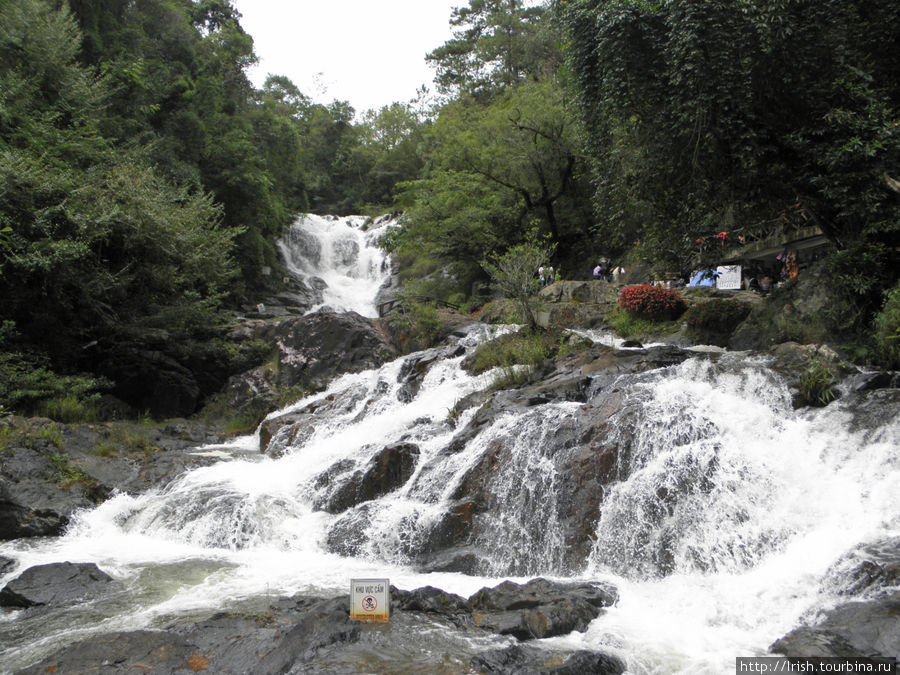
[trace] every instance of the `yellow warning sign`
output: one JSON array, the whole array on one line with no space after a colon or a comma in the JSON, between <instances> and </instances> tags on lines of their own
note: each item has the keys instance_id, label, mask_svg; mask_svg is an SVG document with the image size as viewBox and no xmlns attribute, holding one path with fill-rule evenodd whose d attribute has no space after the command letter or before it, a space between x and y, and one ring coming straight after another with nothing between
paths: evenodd
<instances>
[{"instance_id":1,"label":"yellow warning sign","mask_svg":"<svg viewBox=\"0 0 900 675\"><path fill-rule=\"evenodd\" d=\"M358 621L375 622L388 622L390 617L390 585L388 579L351 579L351 601L350 618Z\"/></svg>"}]
</instances>

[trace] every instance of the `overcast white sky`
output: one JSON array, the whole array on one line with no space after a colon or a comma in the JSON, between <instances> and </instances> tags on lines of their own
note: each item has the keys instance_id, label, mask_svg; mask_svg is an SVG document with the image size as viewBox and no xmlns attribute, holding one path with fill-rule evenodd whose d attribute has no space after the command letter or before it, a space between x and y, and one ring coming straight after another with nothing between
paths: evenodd
<instances>
[{"instance_id":1,"label":"overcast white sky","mask_svg":"<svg viewBox=\"0 0 900 675\"><path fill-rule=\"evenodd\" d=\"M452 37L449 21L452 7L468 4L466 0L233 0L233 4L242 15L241 24L254 40L254 48L261 62L248 73L251 79L259 88L268 74L287 75L306 95L323 104L335 99L348 100L358 112L413 98L419 85L426 84L432 89L433 70L424 61L425 55Z\"/></svg>"}]
</instances>

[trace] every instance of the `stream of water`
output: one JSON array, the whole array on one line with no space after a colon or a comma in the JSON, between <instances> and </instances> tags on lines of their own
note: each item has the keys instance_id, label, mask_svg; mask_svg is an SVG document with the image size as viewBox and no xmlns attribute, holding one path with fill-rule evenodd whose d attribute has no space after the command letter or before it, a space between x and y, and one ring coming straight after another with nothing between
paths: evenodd
<instances>
[{"instance_id":1,"label":"stream of water","mask_svg":"<svg viewBox=\"0 0 900 675\"><path fill-rule=\"evenodd\" d=\"M335 595L347 593L350 577L387 577L401 589L432 585L467 597L485 585L540 576L609 581L619 588L620 601L582 632L541 641L546 648L607 650L625 659L629 673L733 673L735 656L765 655L768 646L804 618L838 601L822 575L844 552L860 543L900 534L900 421L884 418L873 428L851 429L849 412L840 400L824 409L793 411L785 384L757 358L725 353L715 364L700 356L625 384L622 429L630 429L629 478L614 485L604 499L593 549L577 571L565 568L552 502L567 491L543 449L564 426L573 424L579 403L545 404L500 417L454 454L441 453L476 412L473 407L454 419L451 412L460 399L491 384L493 373L473 377L460 369L461 355L444 358L429 370L416 397L404 404L398 398L403 358L360 374L341 376L324 390L274 414L299 410L315 401L334 401L314 430L277 459L247 453L258 441L253 435L216 448L229 459L188 472L167 485L140 496L118 495L96 508L79 514L64 537L3 543L0 554L18 559L20 569L52 561L92 562L124 584L124 592L98 602L43 614L39 621L18 610L0 614L0 663L9 671L30 664L65 643L95 632L165 626L167 622L291 594ZM515 460L498 473L488 576L420 572L411 562L418 545L444 512L458 483L499 437L511 440ZM364 465L382 447L403 441L420 447L415 472L401 488L366 505L366 522L352 557L330 553L329 536L347 514L329 514L315 507L341 479ZM465 657L504 640L429 634L414 639L435 649ZM511 327L478 327L458 341L466 349ZM343 306L332 295L326 304L371 312L371 295L368 309L358 297ZM356 255L360 265L380 267L375 256ZM661 490L673 498L660 510ZM327 485L319 478L330 470L334 479Z\"/></svg>"}]
</instances>

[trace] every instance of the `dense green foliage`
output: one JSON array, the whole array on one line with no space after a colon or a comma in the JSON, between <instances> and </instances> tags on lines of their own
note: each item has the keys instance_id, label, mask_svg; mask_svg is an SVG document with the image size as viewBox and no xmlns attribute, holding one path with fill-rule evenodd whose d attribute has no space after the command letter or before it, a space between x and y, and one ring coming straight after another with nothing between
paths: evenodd
<instances>
[{"instance_id":1,"label":"dense green foliage","mask_svg":"<svg viewBox=\"0 0 900 675\"><path fill-rule=\"evenodd\" d=\"M229 308L263 284L262 268L279 266L274 242L296 212L310 210L345 213L373 204L389 205L395 181L416 177L422 162L415 150L422 124L406 103L370 112L358 124L348 103L314 104L285 77L271 76L261 90L254 90L244 72L255 61L252 38L240 27L239 15L227 0L0 0L0 294L4 298L0 318L8 328L2 345L0 405L29 408L71 386L69 377L83 372L111 380L116 394L130 400L155 377L180 379L204 395L221 385L224 367L232 361L220 343L209 342ZM76 392L76 398L90 396L90 388Z\"/></svg>"},{"instance_id":2,"label":"dense green foliage","mask_svg":"<svg viewBox=\"0 0 900 675\"><path fill-rule=\"evenodd\" d=\"M711 299L707 301L695 304L686 311L683 317L689 328L699 331L728 333L734 329L741 320L745 319L751 308L745 303L729 299Z\"/></svg>"},{"instance_id":3,"label":"dense green foliage","mask_svg":"<svg viewBox=\"0 0 900 675\"><path fill-rule=\"evenodd\" d=\"M569 56L578 85L579 105L595 180L599 231L623 248L639 241L649 253L683 265L696 238L722 229L737 233L778 217L788 204L801 203L808 214L841 248L863 238L895 245L899 228L897 196L887 189L881 175L895 167L900 151L897 104L900 99L900 63L895 46L900 38L900 5L893 1L805 0L723 2L719 0L672 0L661 4L626 0L573 0L567 4L566 20L571 40Z\"/></svg>"}]
</instances>

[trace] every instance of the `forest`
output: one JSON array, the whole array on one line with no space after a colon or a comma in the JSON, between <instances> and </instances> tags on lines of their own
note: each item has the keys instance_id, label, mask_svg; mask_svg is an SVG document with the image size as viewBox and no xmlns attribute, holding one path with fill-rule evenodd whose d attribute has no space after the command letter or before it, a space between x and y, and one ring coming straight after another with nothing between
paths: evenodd
<instances>
[{"instance_id":1,"label":"forest","mask_svg":"<svg viewBox=\"0 0 900 675\"><path fill-rule=\"evenodd\" d=\"M598 255L673 270L692 265L696 240L722 230L749 231L801 207L834 245L827 263L836 301L828 320L861 359L895 367L900 316L897 264L900 156L900 3L892 0L557 0L533 7L518 0L468 0L452 12L453 38L426 55L435 73L432 95L360 112L346 102L316 103L287 78L273 74L256 90L246 72L255 61L253 41L228 0L0 0L0 409L36 413L111 392L127 401L145 374L162 364L195 372L206 394L214 392L244 358L219 337L237 308L264 293L280 264L274 242L298 212L333 214L403 212L403 226L383 242L400 263L406 282L439 299L475 304L472 290L488 280L484 261L525 241L534 230L552 240L563 276L584 277Z\"/></svg>"}]
</instances>

